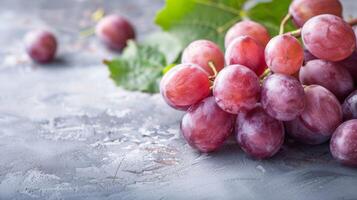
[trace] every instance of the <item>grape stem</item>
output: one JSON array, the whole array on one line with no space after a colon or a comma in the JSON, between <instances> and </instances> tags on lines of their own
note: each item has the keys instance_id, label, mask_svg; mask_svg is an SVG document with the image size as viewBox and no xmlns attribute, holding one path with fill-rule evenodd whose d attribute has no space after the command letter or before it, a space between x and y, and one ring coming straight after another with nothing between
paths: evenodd
<instances>
[{"instance_id":1,"label":"grape stem","mask_svg":"<svg viewBox=\"0 0 357 200\"><path fill-rule=\"evenodd\" d=\"M291 16L289 12L283 19L281 22L279 31L279 35L280 35L284 33L284 30L286 23L290 20Z\"/></svg>"},{"instance_id":2,"label":"grape stem","mask_svg":"<svg viewBox=\"0 0 357 200\"><path fill-rule=\"evenodd\" d=\"M213 80L212 79L214 80L216 77L218 73L214 64L211 60L210 62L209 60L208 65L211 69L213 73L213 76L209 76L209 79Z\"/></svg>"},{"instance_id":3,"label":"grape stem","mask_svg":"<svg viewBox=\"0 0 357 200\"><path fill-rule=\"evenodd\" d=\"M290 34L292 36L297 37L301 37L301 29L301 28L287 33ZM351 25L352 26L357 25L357 18L353 18L353 19L347 21L347 23Z\"/></svg>"},{"instance_id":4,"label":"grape stem","mask_svg":"<svg viewBox=\"0 0 357 200\"><path fill-rule=\"evenodd\" d=\"M261 84L265 78L271 74L271 72L270 68L267 68L260 77L260 78Z\"/></svg>"}]
</instances>

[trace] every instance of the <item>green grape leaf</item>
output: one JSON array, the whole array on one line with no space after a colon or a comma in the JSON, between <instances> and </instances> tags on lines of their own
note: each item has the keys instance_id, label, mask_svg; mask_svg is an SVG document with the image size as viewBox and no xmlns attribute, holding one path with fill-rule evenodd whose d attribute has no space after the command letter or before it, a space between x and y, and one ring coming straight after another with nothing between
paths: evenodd
<instances>
[{"instance_id":1,"label":"green grape leaf","mask_svg":"<svg viewBox=\"0 0 357 200\"><path fill-rule=\"evenodd\" d=\"M211 40L217 43L223 48L224 35L228 28L238 21L242 19L242 8L246 0L170 0L166 0L166 5L157 15L155 21L162 29L176 35L181 41L184 46L194 40L201 39L206 39Z\"/></svg>"},{"instance_id":2,"label":"green grape leaf","mask_svg":"<svg viewBox=\"0 0 357 200\"><path fill-rule=\"evenodd\" d=\"M127 46L123 52L123 54L119 57L110 61L107 60L103 62L107 65L111 75L111 77L117 85L124 88L128 90L140 91L150 93L155 93L159 91L159 81L163 73L163 70L167 64L165 55L160 51L157 47L148 45L139 45L132 41L129 41Z\"/></svg>"},{"instance_id":3,"label":"green grape leaf","mask_svg":"<svg viewBox=\"0 0 357 200\"><path fill-rule=\"evenodd\" d=\"M166 5L157 15L155 21L162 29L176 35L181 41L184 46L193 41L199 39L208 39L217 43L223 48L224 37L227 30L235 23L243 19L251 19L265 25L272 35L277 35L280 23L283 18L288 12L288 8L291 0L273 0L266 2L261 2L257 3L250 8L246 9L248 2L251 3L251 1L243 0L179 0L166 0ZM287 25L287 30L291 30L292 26L291 23Z\"/></svg>"},{"instance_id":4,"label":"green grape leaf","mask_svg":"<svg viewBox=\"0 0 357 200\"><path fill-rule=\"evenodd\" d=\"M247 14L251 20L257 21L267 27L267 28L271 34L272 35L277 35L279 32L279 26L283 18L288 14L289 6L291 2L291 0L270 0L272 1L258 3L247 11ZM285 27L285 31L289 31L294 30L294 26L290 21Z\"/></svg>"},{"instance_id":5,"label":"green grape leaf","mask_svg":"<svg viewBox=\"0 0 357 200\"><path fill-rule=\"evenodd\" d=\"M178 58L180 54L183 49L183 47L179 39L171 34L167 32L166 32L158 31L160 32L155 32L147 36L142 43L144 45L152 46L153 47L157 47L159 51L160 51L165 55L167 63L168 64L175 62Z\"/></svg>"}]
</instances>

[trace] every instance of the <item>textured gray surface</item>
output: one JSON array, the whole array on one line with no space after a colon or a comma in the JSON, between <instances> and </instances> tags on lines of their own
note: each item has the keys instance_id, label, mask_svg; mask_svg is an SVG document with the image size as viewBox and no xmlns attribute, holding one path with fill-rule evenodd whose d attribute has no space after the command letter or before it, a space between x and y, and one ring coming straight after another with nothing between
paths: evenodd
<instances>
[{"instance_id":1,"label":"textured gray surface","mask_svg":"<svg viewBox=\"0 0 357 200\"><path fill-rule=\"evenodd\" d=\"M121 12L133 21L141 37L156 29L151 22L156 10L162 6L164 2L143 0L135 1L90 1L75 0L54 1L0 0L0 167L0 199L307 199L357 199L357 170L340 166L330 156L327 145L312 147L298 145L290 142L271 160L263 161L255 161L246 156L231 139L224 148L213 154L199 154L186 145L180 135L178 128L182 113L173 110L164 104L160 96L125 91L116 87L108 77L108 71L101 63L101 59L115 56L99 45L94 37L84 38L79 36L79 31L91 26L89 14L98 8L103 7L114 12ZM47 66L38 66L30 62L24 54L21 42L21 38L26 31L40 26L51 26L59 37L61 46L58 61ZM356 6L356 1L343 1L347 7L347 16Z\"/></svg>"}]
</instances>

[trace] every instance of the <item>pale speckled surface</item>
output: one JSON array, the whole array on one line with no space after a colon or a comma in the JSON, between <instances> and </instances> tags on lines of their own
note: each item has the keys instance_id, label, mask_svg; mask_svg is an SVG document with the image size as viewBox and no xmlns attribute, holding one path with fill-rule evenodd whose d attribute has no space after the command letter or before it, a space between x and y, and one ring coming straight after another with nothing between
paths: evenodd
<instances>
[{"instance_id":1,"label":"pale speckled surface","mask_svg":"<svg viewBox=\"0 0 357 200\"><path fill-rule=\"evenodd\" d=\"M357 199L357 170L341 166L334 161L329 154L327 145L311 147L288 143L273 159L265 161L255 161L246 156L231 139L219 152L207 155L195 152L184 142L179 132L179 124L182 114L166 106L159 95L150 95L133 92L127 92L116 87L108 77L108 70L100 63L101 59L114 56L99 45L94 38L80 38L77 31L89 26L88 13L104 5L101 1L66 0L62 1L27 0L1 0L0 5L0 137L0 199L253 199L345 199ZM27 30L44 25L51 25L59 36L61 48L58 61L51 65L41 67L30 63L24 54L20 39ZM146 34L156 29L151 22L156 10L162 6L162 1L146 1L106 0L105 6L110 10L120 11L134 21L141 38ZM347 7L347 16L357 6L355 0L343 1Z\"/></svg>"}]
</instances>

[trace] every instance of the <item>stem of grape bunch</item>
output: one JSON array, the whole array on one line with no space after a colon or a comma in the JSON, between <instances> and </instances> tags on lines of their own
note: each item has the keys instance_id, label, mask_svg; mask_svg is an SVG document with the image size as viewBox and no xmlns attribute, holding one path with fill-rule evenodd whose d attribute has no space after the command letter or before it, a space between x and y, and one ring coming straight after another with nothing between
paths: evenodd
<instances>
[{"instance_id":1,"label":"stem of grape bunch","mask_svg":"<svg viewBox=\"0 0 357 200\"><path fill-rule=\"evenodd\" d=\"M288 34L291 34L289 35L299 38L297 37L301 37L301 31L302 29L301 28L287 33ZM347 21L347 23L351 25L352 26L353 26L357 25L357 18L354 18Z\"/></svg>"},{"instance_id":2,"label":"stem of grape bunch","mask_svg":"<svg viewBox=\"0 0 357 200\"><path fill-rule=\"evenodd\" d=\"M208 65L211 69L213 73L213 74L214 75L210 76L209 77L210 80L214 80L216 77L218 73L215 65L211 60L210 62L209 60Z\"/></svg>"},{"instance_id":3,"label":"stem of grape bunch","mask_svg":"<svg viewBox=\"0 0 357 200\"><path fill-rule=\"evenodd\" d=\"M290 19L291 18L291 14L289 12L283 19L281 22L279 31L279 35L283 34L284 33L284 29L286 24Z\"/></svg>"}]
</instances>

